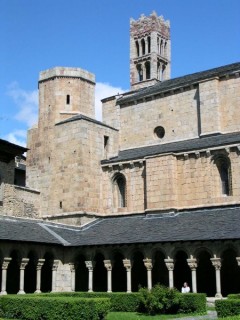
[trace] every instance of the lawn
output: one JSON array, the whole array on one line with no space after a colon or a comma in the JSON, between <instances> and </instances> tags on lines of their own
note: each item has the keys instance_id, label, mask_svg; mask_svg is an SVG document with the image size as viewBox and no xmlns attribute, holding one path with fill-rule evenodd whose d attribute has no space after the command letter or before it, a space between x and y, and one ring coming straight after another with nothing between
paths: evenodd
<instances>
[{"instance_id":1,"label":"lawn","mask_svg":"<svg viewBox=\"0 0 240 320\"><path fill-rule=\"evenodd\" d=\"M110 312L107 317L106 320L161 320L159 319L163 320L179 318L184 317L190 316L192 315L183 314L165 315L159 315L151 316L138 313L134 312Z\"/></svg>"}]
</instances>

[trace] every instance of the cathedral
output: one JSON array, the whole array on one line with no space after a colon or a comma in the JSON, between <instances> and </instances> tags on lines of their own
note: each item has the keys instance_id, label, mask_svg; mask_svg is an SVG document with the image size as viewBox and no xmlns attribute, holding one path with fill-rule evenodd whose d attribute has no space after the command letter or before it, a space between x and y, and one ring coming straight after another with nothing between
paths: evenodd
<instances>
[{"instance_id":1,"label":"cathedral","mask_svg":"<svg viewBox=\"0 0 240 320\"><path fill-rule=\"evenodd\" d=\"M141 286L149 288L158 283L179 289L186 280L190 284L191 292L204 292L209 297L225 297L228 293L240 293L240 119L239 115L240 99L240 62L171 79L171 48L170 23L154 12L149 16L130 21L130 88L128 92L102 99L103 121L96 120L94 111L95 75L79 68L57 67L40 72L38 85L39 91L39 112L38 123L28 130L27 149L0 139L0 278L1 294L66 291L135 292ZM26 166L26 184L22 181Z\"/></svg>"}]
</instances>

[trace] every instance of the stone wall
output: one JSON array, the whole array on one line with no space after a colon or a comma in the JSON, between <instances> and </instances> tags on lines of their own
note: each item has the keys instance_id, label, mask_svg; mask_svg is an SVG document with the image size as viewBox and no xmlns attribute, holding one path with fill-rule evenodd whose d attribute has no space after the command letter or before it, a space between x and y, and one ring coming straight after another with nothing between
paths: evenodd
<instances>
[{"instance_id":1,"label":"stone wall","mask_svg":"<svg viewBox=\"0 0 240 320\"><path fill-rule=\"evenodd\" d=\"M2 205L0 205L0 214L12 216L21 217L35 218L39 217L39 198L40 193L38 191L6 183L2 184L2 190L3 198Z\"/></svg>"}]
</instances>

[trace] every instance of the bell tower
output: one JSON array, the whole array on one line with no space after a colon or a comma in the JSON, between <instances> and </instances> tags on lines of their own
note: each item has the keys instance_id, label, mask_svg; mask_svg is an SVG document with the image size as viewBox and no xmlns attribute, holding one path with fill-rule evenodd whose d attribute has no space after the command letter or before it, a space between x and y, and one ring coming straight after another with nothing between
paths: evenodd
<instances>
[{"instance_id":1,"label":"bell tower","mask_svg":"<svg viewBox=\"0 0 240 320\"><path fill-rule=\"evenodd\" d=\"M170 79L170 65L171 53L170 30L170 22L164 20L163 16L157 16L156 12L153 12L148 18L143 15L137 20L131 19L130 22L130 84L132 90L152 85L160 81Z\"/></svg>"}]
</instances>

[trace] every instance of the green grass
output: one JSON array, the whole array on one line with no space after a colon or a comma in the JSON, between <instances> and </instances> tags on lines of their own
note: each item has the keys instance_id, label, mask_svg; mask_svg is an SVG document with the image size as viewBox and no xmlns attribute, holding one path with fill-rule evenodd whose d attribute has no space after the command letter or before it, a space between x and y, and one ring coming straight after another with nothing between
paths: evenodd
<instances>
[{"instance_id":1,"label":"green grass","mask_svg":"<svg viewBox=\"0 0 240 320\"><path fill-rule=\"evenodd\" d=\"M106 320L161 320L159 319L163 320L172 319L190 316L193 316L193 314L182 314L164 315L164 314L152 316L146 315L140 313L134 312L110 312L107 316Z\"/></svg>"}]
</instances>

